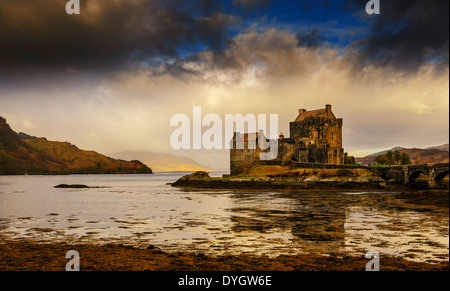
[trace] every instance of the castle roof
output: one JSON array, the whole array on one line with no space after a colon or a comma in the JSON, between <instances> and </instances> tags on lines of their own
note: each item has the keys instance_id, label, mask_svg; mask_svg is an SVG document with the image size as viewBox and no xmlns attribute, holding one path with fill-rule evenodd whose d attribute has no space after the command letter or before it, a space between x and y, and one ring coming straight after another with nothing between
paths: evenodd
<instances>
[{"instance_id":1,"label":"castle roof","mask_svg":"<svg viewBox=\"0 0 450 291\"><path fill-rule=\"evenodd\" d=\"M334 117L335 119L334 115L331 110L331 105L327 105L326 108L317 110L307 111L303 109L299 110L299 114L297 118L296 117L295 122L301 122L310 117L316 118L317 117L327 117L329 118Z\"/></svg>"},{"instance_id":2,"label":"castle roof","mask_svg":"<svg viewBox=\"0 0 450 291\"><path fill-rule=\"evenodd\" d=\"M327 112L326 109L322 109L318 110L308 111L304 113L299 115L296 119L295 122L297 122L304 121L306 118L311 117L319 117L326 116Z\"/></svg>"}]
</instances>

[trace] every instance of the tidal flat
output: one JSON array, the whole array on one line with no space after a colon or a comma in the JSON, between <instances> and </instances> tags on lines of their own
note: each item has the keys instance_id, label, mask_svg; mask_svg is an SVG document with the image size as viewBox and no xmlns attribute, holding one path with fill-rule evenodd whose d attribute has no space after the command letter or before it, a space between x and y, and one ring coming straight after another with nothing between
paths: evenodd
<instances>
[{"instance_id":1,"label":"tidal flat","mask_svg":"<svg viewBox=\"0 0 450 291\"><path fill-rule=\"evenodd\" d=\"M364 257L306 255L284 256L273 258L265 256L240 255L212 256L190 252L165 252L152 246L147 249L134 248L129 246L108 244L104 245L89 244L73 245L62 243L54 243L46 244L28 241L0 244L0 271L64 271L68 260L64 257L68 250L77 250L81 256L80 271L364 271L368 260ZM381 266L380 271L449 271L448 261L437 264L414 262L390 256L383 256L381 260Z\"/></svg>"}]
</instances>

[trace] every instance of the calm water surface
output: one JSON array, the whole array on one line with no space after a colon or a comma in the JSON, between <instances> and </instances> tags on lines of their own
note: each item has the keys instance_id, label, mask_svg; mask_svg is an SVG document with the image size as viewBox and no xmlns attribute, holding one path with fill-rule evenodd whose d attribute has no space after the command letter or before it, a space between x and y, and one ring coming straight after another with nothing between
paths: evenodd
<instances>
[{"instance_id":1,"label":"calm water surface","mask_svg":"<svg viewBox=\"0 0 450 291\"><path fill-rule=\"evenodd\" d=\"M411 260L436 262L449 260L449 226L448 207L440 207L433 205L411 205L407 198L412 194L379 192L273 191L260 192L246 191L186 191L166 185L182 177L182 172L168 174L140 175L34 176L0 176L0 240L36 239L46 242L53 241L111 243L123 243L143 247L154 245L168 251L183 251L204 252L212 254L227 254L246 253L273 256L305 253L362 255L371 250L403 257ZM105 187L94 189L54 189L58 184L83 184L94 187Z\"/></svg>"}]
</instances>

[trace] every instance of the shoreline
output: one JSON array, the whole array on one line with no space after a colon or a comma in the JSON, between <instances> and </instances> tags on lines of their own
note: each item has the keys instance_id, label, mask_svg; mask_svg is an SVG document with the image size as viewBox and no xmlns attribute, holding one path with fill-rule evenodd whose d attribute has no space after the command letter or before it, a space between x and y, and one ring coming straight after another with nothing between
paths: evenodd
<instances>
[{"instance_id":1,"label":"shoreline","mask_svg":"<svg viewBox=\"0 0 450 291\"><path fill-rule=\"evenodd\" d=\"M174 183L168 183L173 187L179 187L188 189L229 190L253 190L257 191L266 190L322 190L331 191L354 190L369 190L392 191L442 190L448 190L448 188L442 189L438 188L434 189L428 189L424 187L415 187L394 183L390 183L380 178L346 179L333 180L327 179L302 180L288 179L271 179L266 177L258 178L237 177L217 178L211 178L206 172L197 172L193 174L184 176Z\"/></svg>"},{"instance_id":2,"label":"shoreline","mask_svg":"<svg viewBox=\"0 0 450 291\"><path fill-rule=\"evenodd\" d=\"M239 255L233 255L213 256L185 251L181 252L165 252L153 246L143 249L117 244L108 244L104 245L86 244L52 243L45 244L30 240L17 242L0 242L0 271L64 271L68 260L65 256L68 251L75 250L80 254L81 271L365 271L365 267L369 260L363 256L358 257L343 255L324 256L315 254L297 255L284 255L273 258L243 254ZM392 256L380 255L380 261L381 271L449 271L449 261L434 264L410 261Z\"/></svg>"}]
</instances>

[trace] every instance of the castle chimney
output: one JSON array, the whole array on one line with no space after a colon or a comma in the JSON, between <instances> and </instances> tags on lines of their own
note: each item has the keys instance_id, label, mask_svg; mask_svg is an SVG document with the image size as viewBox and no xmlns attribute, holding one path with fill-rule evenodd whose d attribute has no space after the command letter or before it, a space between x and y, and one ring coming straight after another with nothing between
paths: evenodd
<instances>
[{"instance_id":1,"label":"castle chimney","mask_svg":"<svg viewBox=\"0 0 450 291\"><path fill-rule=\"evenodd\" d=\"M282 141L285 137L285 136L283 132L281 132L279 137Z\"/></svg>"},{"instance_id":2,"label":"castle chimney","mask_svg":"<svg viewBox=\"0 0 450 291\"><path fill-rule=\"evenodd\" d=\"M327 116L330 117L332 116L332 105L326 105Z\"/></svg>"},{"instance_id":3,"label":"castle chimney","mask_svg":"<svg viewBox=\"0 0 450 291\"><path fill-rule=\"evenodd\" d=\"M305 113L306 113L306 109L299 109L299 115L301 115Z\"/></svg>"}]
</instances>

